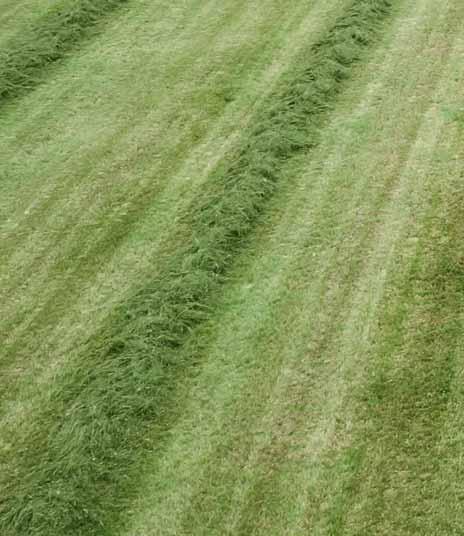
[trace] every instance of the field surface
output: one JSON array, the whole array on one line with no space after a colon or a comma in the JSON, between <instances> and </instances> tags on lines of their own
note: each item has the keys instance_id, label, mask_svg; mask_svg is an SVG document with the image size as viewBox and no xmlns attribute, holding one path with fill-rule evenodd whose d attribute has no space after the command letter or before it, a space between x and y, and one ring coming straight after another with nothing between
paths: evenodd
<instances>
[{"instance_id":1,"label":"field surface","mask_svg":"<svg viewBox=\"0 0 464 536\"><path fill-rule=\"evenodd\" d=\"M464 535L464 239L464 4L458 0L221 0L59 0L0 0L0 530L2 536L263 536Z\"/></svg>"}]
</instances>

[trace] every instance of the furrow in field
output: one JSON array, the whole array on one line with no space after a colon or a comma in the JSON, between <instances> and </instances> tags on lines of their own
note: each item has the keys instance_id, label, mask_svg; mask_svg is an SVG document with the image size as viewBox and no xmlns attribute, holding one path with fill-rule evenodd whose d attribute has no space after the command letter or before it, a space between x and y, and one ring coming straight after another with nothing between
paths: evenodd
<instances>
[{"instance_id":1,"label":"furrow in field","mask_svg":"<svg viewBox=\"0 0 464 536\"><path fill-rule=\"evenodd\" d=\"M202 193L185 216L185 225L192 231L193 241L176 252L167 265L166 275L140 292L115 314L110 325L95 342L90 340L89 352L77 368L68 370L60 380L61 386L51 391L51 403L42 414L41 426L32 430L36 451L33 459L26 445L17 447L19 473L9 472L6 483L8 487L1 505L3 526L18 533L39 534L46 530L81 533L84 525L88 535L96 531L98 520L115 507L108 486L122 485L126 480L126 466L134 456L131 446L140 443L143 421L154 416L163 417L163 399L172 389L172 372L183 367L178 349L192 327L207 317L207 298L222 280L222 273L232 264L233 256L253 227L264 203L274 192L280 169L288 158L306 148L317 145L320 134L319 130L333 100L340 92L354 65L361 59L363 50L375 40L380 23L389 15L390 2L379 0L355 3L322 40L317 43L267 102L250 131L248 140L225 166L218 168L211 190ZM101 486L108 490L104 497L100 492ZM64 444L69 449L63 454Z\"/></svg>"}]
</instances>

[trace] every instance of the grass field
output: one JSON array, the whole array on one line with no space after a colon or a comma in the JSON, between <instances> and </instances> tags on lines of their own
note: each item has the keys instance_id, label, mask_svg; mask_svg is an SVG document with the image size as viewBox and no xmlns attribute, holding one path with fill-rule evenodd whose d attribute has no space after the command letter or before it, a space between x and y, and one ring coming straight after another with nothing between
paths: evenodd
<instances>
[{"instance_id":1,"label":"grass field","mask_svg":"<svg viewBox=\"0 0 464 536\"><path fill-rule=\"evenodd\" d=\"M106 1L0 2L0 375L0 533L6 536L303 535L460 535L464 526L462 465L464 248L463 238L464 168L463 34L464 6L456 0L297 0L288 5L276 0Z\"/></svg>"}]
</instances>

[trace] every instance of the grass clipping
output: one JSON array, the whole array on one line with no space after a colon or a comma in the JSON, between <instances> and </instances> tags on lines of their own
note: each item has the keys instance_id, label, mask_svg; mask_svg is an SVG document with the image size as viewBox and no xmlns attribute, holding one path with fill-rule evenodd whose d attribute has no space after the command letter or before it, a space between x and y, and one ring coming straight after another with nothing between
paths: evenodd
<instances>
[{"instance_id":1,"label":"grass clipping","mask_svg":"<svg viewBox=\"0 0 464 536\"><path fill-rule=\"evenodd\" d=\"M89 341L85 356L55 381L48 405L29 429L27 438L16 442L9 459L0 460L4 469L0 479L0 533L5 536L20 535L35 536L47 534L87 535L111 533L108 524L117 511L124 507L123 498L130 488L130 466L143 450L144 432L165 414L167 401L175 389L176 375L188 366L178 350L191 330L210 315L208 306L213 292L220 286L228 269L253 228L279 181L284 163L293 156L316 145L329 110L355 65L379 33L381 23L392 10L389 0L356 0L323 39L305 52L265 103L237 152L216 169L205 189L190 207L184 222L190 230L190 238L171 258L163 275L117 311L106 331L95 341Z\"/></svg>"},{"instance_id":2,"label":"grass clipping","mask_svg":"<svg viewBox=\"0 0 464 536\"><path fill-rule=\"evenodd\" d=\"M8 97L12 97L32 88L39 82L44 68L48 65L62 58L66 52L74 46L83 38L90 28L94 26L106 15L128 0L67 0L58 3L45 13L36 24L30 26L23 32L13 37L0 52L0 101Z\"/></svg>"}]
</instances>

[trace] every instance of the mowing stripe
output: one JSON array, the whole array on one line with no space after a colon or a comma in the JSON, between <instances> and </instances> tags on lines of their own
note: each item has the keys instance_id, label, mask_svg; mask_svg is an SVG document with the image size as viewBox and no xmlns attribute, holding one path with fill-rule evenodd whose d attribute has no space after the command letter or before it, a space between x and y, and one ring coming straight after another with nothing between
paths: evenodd
<instances>
[{"instance_id":1,"label":"mowing stripe","mask_svg":"<svg viewBox=\"0 0 464 536\"><path fill-rule=\"evenodd\" d=\"M353 484L359 492L348 499L344 497L343 526L348 534L359 533L360 528L368 526L375 534L461 534L462 524L459 519L436 514L442 509L445 488L454 486L463 491L457 474L443 478L443 430L454 416L453 405L456 401L456 382L461 366L460 342L463 328L462 308L464 301L464 251L462 245L463 224L462 211L464 193L458 161L462 162L462 135L455 120L446 120L444 114L432 105L429 122L429 135L437 146L436 154L441 153L443 161L438 170L420 179L433 183L433 189L423 214L415 215L421 224L414 229L414 250L410 261L394 274L387 290L389 298L383 305L375 353L369 368L371 380L362 394L362 404L356 421L365 425L359 427L351 444L363 453L352 475ZM445 509L450 511L463 501L447 491L448 498ZM441 83L448 92L452 84L449 68ZM355 500L358 508L348 509Z\"/></svg>"},{"instance_id":2,"label":"mowing stripe","mask_svg":"<svg viewBox=\"0 0 464 536\"><path fill-rule=\"evenodd\" d=\"M12 97L26 90L33 88L39 81L42 70L48 65L62 58L67 51L84 37L90 28L94 26L105 16L123 4L128 0L85 0L71 1L67 0L54 6L24 32L11 38L0 51L0 103L7 97Z\"/></svg>"},{"instance_id":3,"label":"mowing stripe","mask_svg":"<svg viewBox=\"0 0 464 536\"><path fill-rule=\"evenodd\" d=\"M62 374L38 423L22 441L18 441L2 477L3 496L0 500L0 526L6 535L79 534L104 534L110 516L123 505L117 491L128 487L128 473L131 462L140 454L144 432L155 419L161 419L166 411L166 401L175 389L176 376L188 363L179 362L177 350L194 326L209 316L208 304L212 293L225 280L225 275L277 186L286 161L297 154L317 145L320 132L331 106L367 47L374 42L384 21L392 11L389 0L366 0L355 2L321 41L308 49L266 102L239 150L215 171L210 187L201 194L185 213L182 227L189 230L190 239L167 260L163 277L138 292L134 298L115 312L108 327L94 340L88 341L86 354L76 367Z\"/></svg>"}]
</instances>

